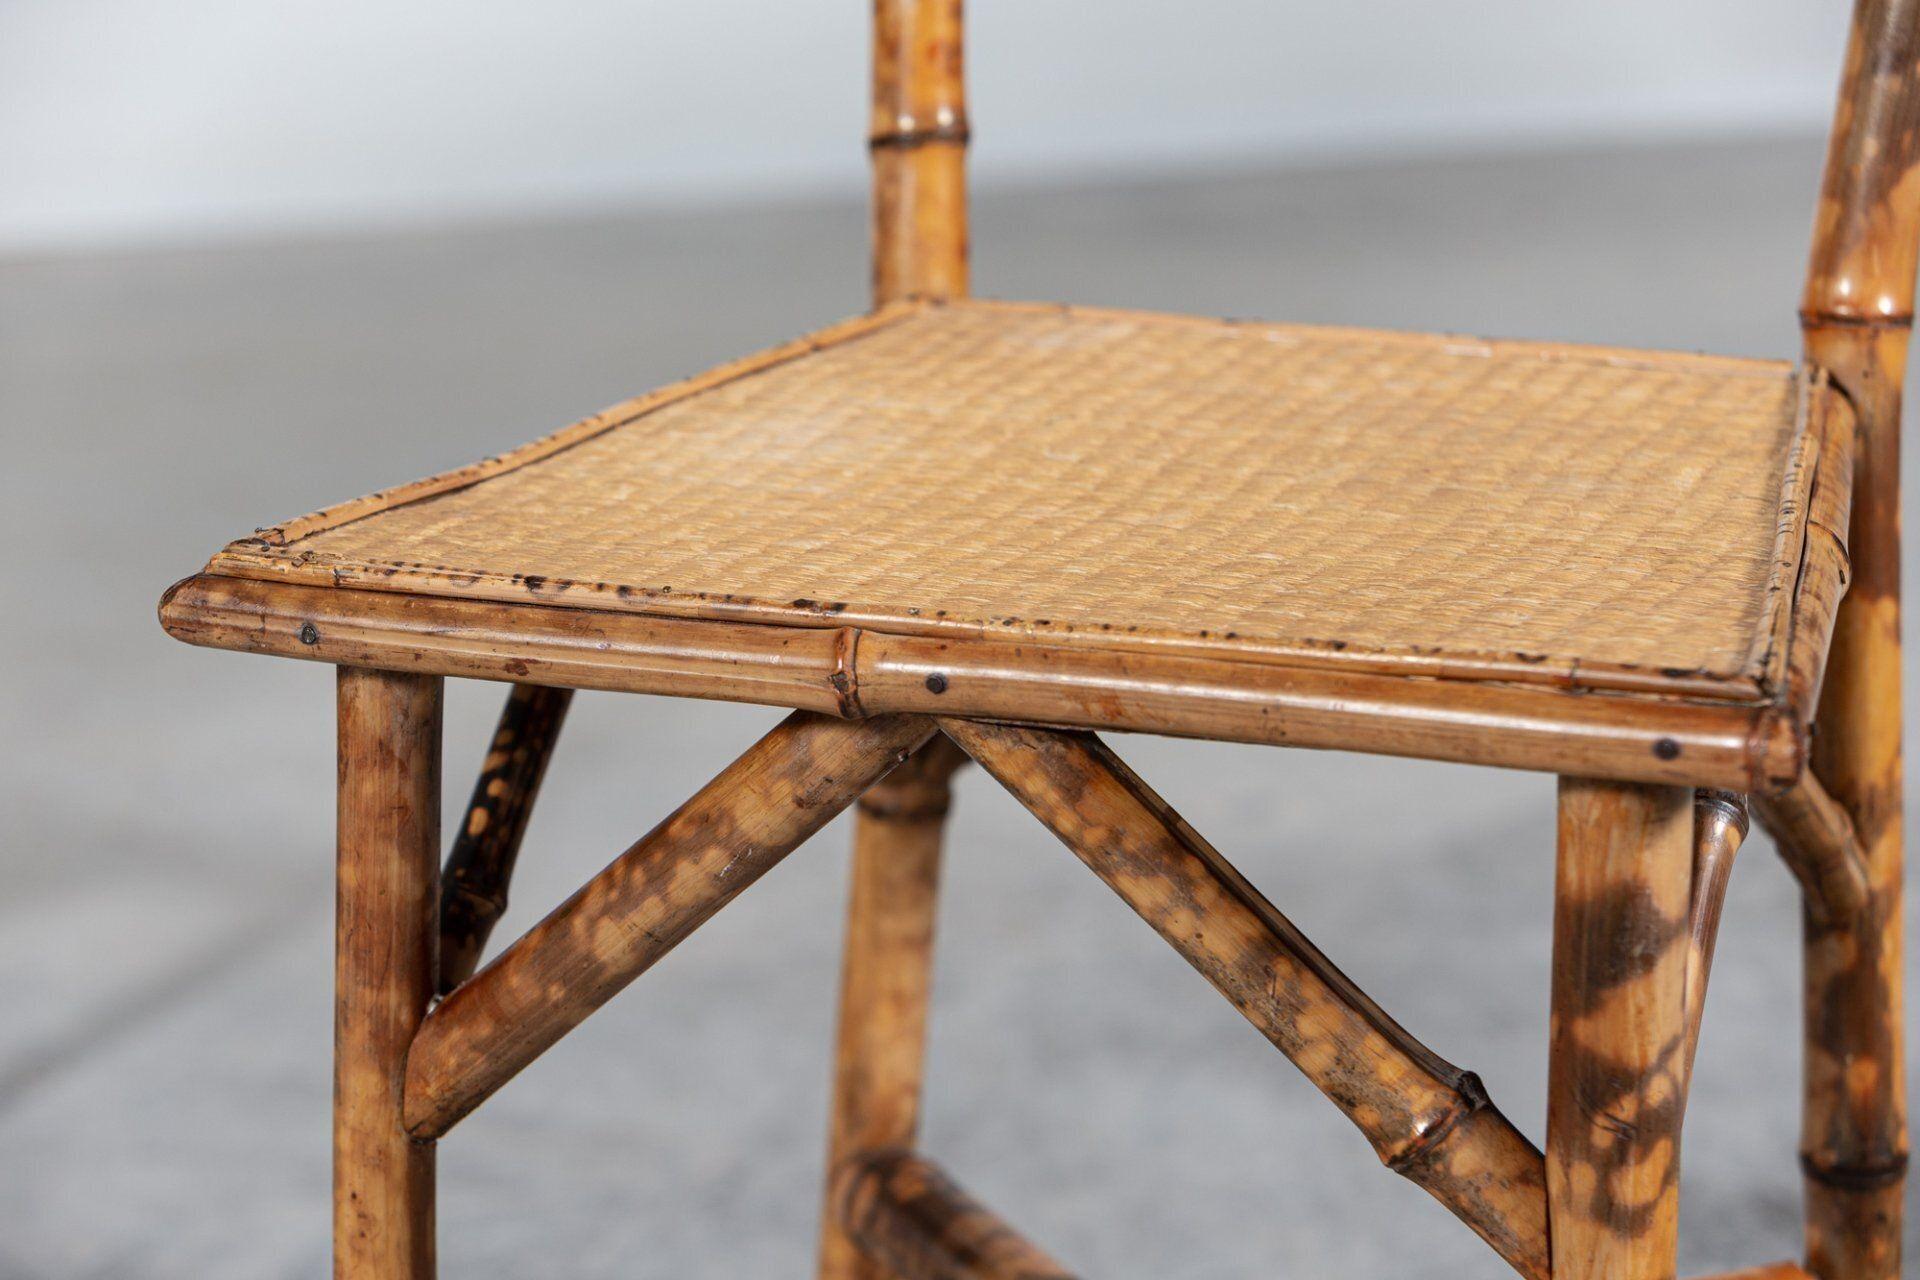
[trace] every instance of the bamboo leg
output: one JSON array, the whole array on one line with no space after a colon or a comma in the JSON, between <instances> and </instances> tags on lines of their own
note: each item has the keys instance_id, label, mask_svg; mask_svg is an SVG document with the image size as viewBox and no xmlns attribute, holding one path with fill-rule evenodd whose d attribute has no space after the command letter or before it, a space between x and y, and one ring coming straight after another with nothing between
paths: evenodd
<instances>
[{"instance_id":1,"label":"bamboo leg","mask_svg":"<svg viewBox=\"0 0 1920 1280\"><path fill-rule=\"evenodd\" d=\"M1560 783L1558 870L1555 910L1547 1156L1552 1274L1556 1280L1670 1280L1676 1265L1680 1119L1684 1106L1689 911L1693 854L1693 795L1687 789L1564 779Z\"/></svg>"},{"instance_id":2,"label":"bamboo leg","mask_svg":"<svg viewBox=\"0 0 1920 1280\"><path fill-rule=\"evenodd\" d=\"M912 758L868 790L859 803L853 850L851 896L843 961L833 1106L828 1153L828 1208L823 1214L819 1269L821 1280L884 1280L886 1270L866 1256L847 1235L832 1207L834 1171L855 1153L882 1148L911 1148L917 1130L942 833L950 799L950 777L966 757L943 735L935 735Z\"/></svg>"},{"instance_id":3,"label":"bamboo leg","mask_svg":"<svg viewBox=\"0 0 1920 1280\"><path fill-rule=\"evenodd\" d=\"M1694 847L1691 896L1688 919L1689 949L1686 983L1686 1031L1685 1076L1690 1084L1719 924L1733 864L1750 826L1746 798L1723 791L1700 791L1694 802Z\"/></svg>"},{"instance_id":4,"label":"bamboo leg","mask_svg":"<svg viewBox=\"0 0 1920 1280\"><path fill-rule=\"evenodd\" d=\"M442 873L438 994L447 995L473 974L491 931L506 910L513 869L548 762L572 697L571 689L516 684L509 694L463 820Z\"/></svg>"},{"instance_id":5,"label":"bamboo leg","mask_svg":"<svg viewBox=\"0 0 1920 1280\"><path fill-rule=\"evenodd\" d=\"M1901 397L1914 309L1916 260L1920 255L1920 0L1857 0L1828 153L1802 310L1807 356L1845 391L1857 420L1851 513L1846 528L1853 576L1836 618L1813 746L1812 772L1851 822L1864 861L1867 903L1847 922L1825 922L1808 912L1805 929L1805 1045L1802 1162L1805 1173L1807 1265L1822 1280L1890 1280L1901 1273L1902 1192L1907 1161L1902 972L1903 791L1900 608L1900 461Z\"/></svg>"},{"instance_id":6,"label":"bamboo leg","mask_svg":"<svg viewBox=\"0 0 1920 1280\"><path fill-rule=\"evenodd\" d=\"M1814 742L1812 770L1852 822L1865 863L1867 902L1851 919L1828 924L1811 908L1805 916L1805 1060L1802 1143L1808 1268L1824 1280L1891 1280L1900 1275L1903 1190L1909 1146L1906 1124L1903 1009L1903 793L1899 579L1899 394L1905 355L1904 333L1818 328L1809 330L1809 350L1835 370L1859 404L1861 437L1850 536L1855 578L1839 610Z\"/></svg>"},{"instance_id":7,"label":"bamboo leg","mask_svg":"<svg viewBox=\"0 0 1920 1280\"><path fill-rule=\"evenodd\" d=\"M334 1155L334 1274L338 1280L430 1280L435 1270L433 1144L412 1140L404 1131L401 1106L406 1054L433 994L439 827L441 679L344 668L338 674L338 862L336 971Z\"/></svg>"}]
</instances>

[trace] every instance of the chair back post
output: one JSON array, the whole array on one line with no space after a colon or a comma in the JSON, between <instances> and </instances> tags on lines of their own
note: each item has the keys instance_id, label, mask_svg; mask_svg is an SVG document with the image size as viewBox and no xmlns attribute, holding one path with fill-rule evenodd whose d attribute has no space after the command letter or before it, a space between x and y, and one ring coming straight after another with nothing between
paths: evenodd
<instances>
[{"instance_id":1,"label":"chair back post","mask_svg":"<svg viewBox=\"0 0 1920 1280\"><path fill-rule=\"evenodd\" d=\"M1920 56L1920 0L1857 0L1827 159L1802 314L1808 328L1841 325L1908 326L1914 297L1916 252L1920 250L1920 79L1915 75Z\"/></svg>"},{"instance_id":2,"label":"chair back post","mask_svg":"<svg viewBox=\"0 0 1920 1280\"><path fill-rule=\"evenodd\" d=\"M873 171L873 281L876 306L909 298L942 299L965 296L968 290L968 244L965 167L968 129L964 95L962 0L875 0L871 123L869 137Z\"/></svg>"},{"instance_id":3,"label":"chair back post","mask_svg":"<svg viewBox=\"0 0 1920 1280\"><path fill-rule=\"evenodd\" d=\"M1854 824L1865 862L1869 904L1850 925L1827 925L1810 914L1806 923L1803 1133L1807 1270L1822 1280L1895 1280L1900 1274L1903 1175L1908 1158L1902 1001L1902 798L1899 469L1901 401L1920 247L1920 0L1857 0L1816 221L1802 316L1808 362L1827 370L1852 403L1858 427L1848 542L1852 579L1838 610L1812 746L1812 772Z\"/></svg>"}]
</instances>

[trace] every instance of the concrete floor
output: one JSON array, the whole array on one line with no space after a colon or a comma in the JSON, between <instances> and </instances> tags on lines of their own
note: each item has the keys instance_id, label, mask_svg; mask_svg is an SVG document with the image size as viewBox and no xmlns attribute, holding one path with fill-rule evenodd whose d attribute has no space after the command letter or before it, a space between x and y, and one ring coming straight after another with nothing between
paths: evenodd
<instances>
[{"instance_id":1,"label":"concrete floor","mask_svg":"<svg viewBox=\"0 0 1920 1280\"><path fill-rule=\"evenodd\" d=\"M158 593L236 531L502 448L628 394L863 307L862 216L853 203L0 264L0 512L12 567L0 582L0 695L11 744L0 773L0 1276L7 1280L315 1278L327 1275L331 672L177 646L152 621ZM1007 799L974 775L962 783L944 911L925 1144L979 1194L1089 1276L1217 1278L1280 1275L1504 1276L1507 1270L1423 1194L1380 1170L1361 1139L1196 976ZM1788 141L1298 172L984 198L975 227L979 292L1214 313L1788 355L1818 145ZM811 1263L845 857L844 823L792 859L467 1122L442 1148L441 1252L447 1276L805 1277ZM1552 781L1519 773L1141 739L1121 742L1127 757L1362 983L1442 1054L1483 1074L1495 1099L1537 1139L1542 1126L1552 832ZM1796 1255L1797 917L1791 882L1758 840L1733 885L1689 1121L1682 1271L1714 1270ZM579 699L532 830L507 929L531 923L774 719L759 709L592 695ZM459 804L499 700L494 686L450 686L448 802Z\"/></svg>"}]
</instances>

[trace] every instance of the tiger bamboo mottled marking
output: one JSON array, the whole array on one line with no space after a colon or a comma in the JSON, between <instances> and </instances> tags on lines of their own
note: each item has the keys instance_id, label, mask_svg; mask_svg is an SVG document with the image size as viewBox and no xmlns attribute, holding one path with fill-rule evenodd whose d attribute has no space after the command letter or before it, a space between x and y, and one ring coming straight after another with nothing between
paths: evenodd
<instances>
[{"instance_id":1,"label":"tiger bamboo mottled marking","mask_svg":"<svg viewBox=\"0 0 1920 1280\"><path fill-rule=\"evenodd\" d=\"M1711 968L1726 893L1736 856L1748 833L1750 824L1747 798L1728 792L1702 791L1696 796L1694 810L1694 851L1688 929L1690 947L1687 964L1685 1077L1691 1082Z\"/></svg>"},{"instance_id":2,"label":"tiger bamboo mottled marking","mask_svg":"<svg viewBox=\"0 0 1920 1280\"><path fill-rule=\"evenodd\" d=\"M333 1153L334 1273L338 1280L432 1280L435 1270L434 1147L408 1137L402 1123L401 1094L407 1051L434 995L435 907L439 852L442 683L439 679L341 668L337 678L338 758L336 973Z\"/></svg>"},{"instance_id":3,"label":"tiger bamboo mottled marking","mask_svg":"<svg viewBox=\"0 0 1920 1280\"><path fill-rule=\"evenodd\" d=\"M1793 787L1774 796L1760 798L1755 805L1782 858L1803 889L1806 910L1823 925L1845 924L1857 918L1871 898L1865 859L1849 814L1830 796L1811 771Z\"/></svg>"},{"instance_id":4,"label":"tiger bamboo mottled marking","mask_svg":"<svg viewBox=\"0 0 1920 1280\"><path fill-rule=\"evenodd\" d=\"M1075 1280L1070 1272L957 1186L939 1167L902 1147L860 1152L833 1166L829 1205L842 1231L862 1250L877 1276L900 1280Z\"/></svg>"},{"instance_id":5,"label":"tiger bamboo mottled marking","mask_svg":"<svg viewBox=\"0 0 1920 1280\"><path fill-rule=\"evenodd\" d=\"M943 828L951 797L950 778L966 757L945 735L937 735L861 797L856 812L850 896L842 970L828 1169L834 1170L856 1152L911 1147L917 1135ZM823 1218L818 1273L822 1280L886 1280L886 1272L847 1237L832 1206L834 1191L829 1185Z\"/></svg>"},{"instance_id":6,"label":"tiger bamboo mottled marking","mask_svg":"<svg viewBox=\"0 0 1920 1280\"><path fill-rule=\"evenodd\" d=\"M1865 863L1868 903L1846 924L1823 922L1810 910L1805 927L1806 1060L1802 1136L1808 1268L1822 1280L1890 1280L1901 1273L1903 1185L1907 1163L1903 981L1903 779L1901 734L1899 430L1920 231L1920 0L1857 0L1818 210L1802 314L1809 360L1826 369L1848 395L1858 420L1849 538L1853 580L1839 610L1814 742L1812 771L1852 822Z\"/></svg>"},{"instance_id":7,"label":"tiger bamboo mottled marking","mask_svg":"<svg viewBox=\"0 0 1920 1280\"><path fill-rule=\"evenodd\" d=\"M1358 1126L1386 1165L1424 1188L1482 1236L1523 1275L1541 1280L1548 1275L1545 1187L1541 1154L1493 1107L1476 1077L1445 1062L1406 1032L1331 963L1237 871L1092 735L943 719L942 728L1166 939Z\"/></svg>"},{"instance_id":8,"label":"tiger bamboo mottled marking","mask_svg":"<svg viewBox=\"0 0 1920 1280\"><path fill-rule=\"evenodd\" d=\"M1780 1262L1768 1265L1708 1276L1697 1277L1693 1280L1816 1280L1796 1263Z\"/></svg>"},{"instance_id":9,"label":"tiger bamboo mottled marking","mask_svg":"<svg viewBox=\"0 0 1920 1280\"><path fill-rule=\"evenodd\" d=\"M870 142L873 171L873 291L876 306L911 297L942 299L966 296L969 285L966 156L969 134L964 85L962 0L875 0Z\"/></svg>"},{"instance_id":10,"label":"tiger bamboo mottled marking","mask_svg":"<svg viewBox=\"0 0 1920 1280\"><path fill-rule=\"evenodd\" d=\"M798 711L789 716L682 806L438 1006L420 1028L407 1062L405 1122L416 1138L438 1137L850 804L931 735L934 726L922 718L886 717L854 723Z\"/></svg>"},{"instance_id":11,"label":"tiger bamboo mottled marking","mask_svg":"<svg viewBox=\"0 0 1920 1280\"><path fill-rule=\"evenodd\" d=\"M445 996L473 974L493 928L506 910L514 866L539 789L573 694L571 690L518 684L511 689L441 877L438 992Z\"/></svg>"},{"instance_id":12,"label":"tiger bamboo mottled marking","mask_svg":"<svg viewBox=\"0 0 1920 1280\"><path fill-rule=\"evenodd\" d=\"M1687 1085L1689 918L1694 866L1694 796L1684 789L1564 779L1560 782L1546 1164L1551 1206L1552 1275L1558 1280L1671 1280L1676 1264L1680 1130Z\"/></svg>"}]
</instances>

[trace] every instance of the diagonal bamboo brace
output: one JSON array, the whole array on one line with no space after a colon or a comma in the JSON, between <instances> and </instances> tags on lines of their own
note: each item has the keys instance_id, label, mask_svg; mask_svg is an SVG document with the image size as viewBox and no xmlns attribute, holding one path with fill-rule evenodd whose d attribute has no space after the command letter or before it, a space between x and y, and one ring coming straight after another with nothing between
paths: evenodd
<instances>
[{"instance_id":1,"label":"diagonal bamboo brace","mask_svg":"<svg viewBox=\"0 0 1920 1280\"><path fill-rule=\"evenodd\" d=\"M1359 1127L1387 1165L1439 1199L1530 1280L1549 1275L1544 1157L1488 1101L1477 1078L1446 1063L1407 1033L1340 972L1227 862L1093 735L943 719L941 728L1042 821L1220 991Z\"/></svg>"},{"instance_id":2,"label":"diagonal bamboo brace","mask_svg":"<svg viewBox=\"0 0 1920 1280\"><path fill-rule=\"evenodd\" d=\"M1688 918L1689 948L1686 976L1686 1077L1690 1082L1720 920L1733 864L1750 827L1746 798L1726 791L1702 790L1696 793L1694 808L1694 845L1691 895Z\"/></svg>"},{"instance_id":3,"label":"diagonal bamboo brace","mask_svg":"<svg viewBox=\"0 0 1920 1280\"><path fill-rule=\"evenodd\" d=\"M511 687L467 809L441 875L438 995L447 995L473 975L490 933L506 910L513 868L551 755L573 694L571 689L521 684Z\"/></svg>"},{"instance_id":4,"label":"diagonal bamboo brace","mask_svg":"<svg viewBox=\"0 0 1920 1280\"><path fill-rule=\"evenodd\" d=\"M1819 923L1836 927L1856 920L1871 898L1865 859L1851 818L1809 771L1791 788L1775 796L1757 798L1755 806L1762 823L1773 836L1781 856L1802 887L1808 909Z\"/></svg>"},{"instance_id":5,"label":"diagonal bamboo brace","mask_svg":"<svg viewBox=\"0 0 1920 1280\"><path fill-rule=\"evenodd\" d=\"M415 1138L437 1138L850 804L931 735L934 725L924 718L887 716L854 722L796 711L426 1017L409 1053L405 1094L405 1126Z\"/></svg>"},{"instance_id":6,"label":"diagonal bamboo brace","mask_svg":"<svg viewBox=\"0 0 1920 1280\"><path fill-rule=\"evenodd\" d=\"M835 1167L831 1192L834 1210L844 1232L898 1280L1075 1280L1072 1274L950 1180L939 1167L904 1148L886 1148L856 1154Z\"/></svg>"}]
</instances>

